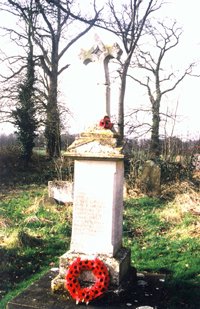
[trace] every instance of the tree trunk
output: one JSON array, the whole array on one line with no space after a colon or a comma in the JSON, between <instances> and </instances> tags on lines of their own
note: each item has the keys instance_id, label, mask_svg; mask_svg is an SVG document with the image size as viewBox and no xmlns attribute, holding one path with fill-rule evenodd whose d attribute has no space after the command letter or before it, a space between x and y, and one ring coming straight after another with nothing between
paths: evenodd
<instances>
[{"instance_id":1,"label":"tree trunk","mask_svg":"<svg viewBox=\"0 0 200 309\"><path fill-rule=\"evenodd\" d=\"M60 124L59 113L55 104L48 104L47 111L47 116L46 123L45 134L47 141L46 151L48 155L50 158L55 157L59 157L61 153L61 149L60 130Z\"/></svg>"},{"instance_id":2,"label":"tree trunk","mask_svg":"<svg viewBox=\"0 0 200 309\"><path fill-rule=\"evenodd\" d=\"M54 78L51 78L49 92L47 110L47 116L46 123L45 134L47 141L47 153L50 158L55 157L59 157L61 153L61 149L60 130L60 118L57 103L57 85L56 87L57 82L57 78L55 75Z\"/></svg>"},{"instance_id":3,"label":"tree trunk","mask_svg":"<svg viewBox=\"0 0 200 309\"><path fill-rule=\"evenodd\" d=\"M54 48L52 52L52 68L51 72L49 76L49 80L50 80L48 93L47 114L46 123L45 134L47 141L47 150L46 148L47 153L50 158L55 157L59 157L61 154L61 147L60 126L60 118L57 101L58 77L58 44L56 41Z\"/></svg>"},{"instance_id":4,"label":"tree trunk","mask_svg":"<svg viewBox=\"0 0 200 309\"><path fill-rule=\"evenodd\" d=\"M124 133L124 102L126 86L126 81L127 73L129 65L129 63L125 63L123 69L121 77L121 84L119 96L118 109L118 132L119 136L118 141L120 145L123 143Z\"/></svg>"},{"instance_id":5,"label":"tree trunk","mask_svg":"<svg viewBox=\"0 0 200 309\"><path fill-rule=\"evenodd\" d=\"M152 105L152 123L151 136L150 151L151 159L154 159L159 157L160 155L160 149L159 132L159 128L160 118L159 113L160 103L157 99Z\"/></svg>"}]
</instances>

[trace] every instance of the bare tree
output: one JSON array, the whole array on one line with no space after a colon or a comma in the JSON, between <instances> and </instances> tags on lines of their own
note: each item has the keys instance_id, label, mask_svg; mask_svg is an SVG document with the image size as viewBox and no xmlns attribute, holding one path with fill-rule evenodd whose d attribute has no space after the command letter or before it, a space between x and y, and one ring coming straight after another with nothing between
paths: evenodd
<instances>
[{"instance_id":1,"label":"bare tree","mask_svg":"<svg viewBox=\"0 0 200 309\"><path fill-rule=\"evenodd\" d=\"M20 29L20 23L18 24L18 28L6 27L6 26L2 28L4 36L8 36L11 42L15 43L17 48L20 48L20 55L13 55L11 50L9 56L1 50L1 55L0 60L3 65L3 69L1 68L0 78L1 88L0 108L1 118L0 122L8 122L14 125L18 122L21 112L27 112L28 115L21 117L28 122L28 118L34 110L33 93L33 85L35 81L35 68L35 59L33 53L32 30L35 19L35 14L32 7L33 1L31 0L27 6L27 10L24 13L24 17L27 22L26 27ZM9 3L0 3L2 11L11 13ZM14 11L13 14L13 22L21 19L21 13ZM21 100L21 111L18 104ZM28 104L32 101L32 107ZM17 125L20 131L20 126ZM26 108L23 107L27 104ZM32 111L29 110L30 107Z\"/></svg>"},{"instance_id":2,"label":"bare tree","mask_svg":"<svg viewBox=\"0 0 200 309\"><path fill-rule=\"evenodd\" d=\"M60 156L61 147L60 136L60 112L58 106L58 80L60 75L69 67L69 63L62 61L66 53L72 45L92 28L98 16L98 12L95 11L94 16L88 20L81 17L81 13L75 0L63 2L58 0L57 4L62 3L65 9L65 13L59 6L44 0L35 0L35 12L38 16L36 25L32 25L33 40L36 47L37 53L36 55L39 60L40 66L44 73L43 75L45 83L45 87L42 89L38 89L39 93L37 97L44 98L43 107L46 111L45 128L45 134L47 141L47 152L50 157L56 156ZM14 9L13 12L17 11L26 24L27 21L25 13L27 9L27 2L8 0L10 7ZM74 15L72 12L73 8L75 11Z\"/></svg>"},{"instance_id":3,"label":"bare tree","mask_svg":"<svg viewBox=\"0 0 200 309\"><path fill-rule=\"evenodd\" d=\"M120 138L120 142L122 142L124 135L124 103L128 70L130 66L131 60L139 41L142 36L147 24L148 24L148 19L151 14L156 11L161 7L163 0L150 0L146 1L142 0L133 0L125 1L121 4L115 2L117 1L109 0L107 4L108 17L101 21L97 22L97 26L107 30L116 35L121 42L124 48L123 59L121 62L120 77L120 86L118 106L118 131Z\"/></svg>"},{"instance_id":4,"label":"bare tree","mask_svg":"<svg viewBox=\"0 0 200 309\"><path fill-rule=\"evenodd\" d=\"M148 33L150 36L146 49L138 47L135 59L134 67L144 70L145 74L137 78L134 74L129 76L135 81L146 88L151 105L152 120L151 129L151 146L150 144L152 158L158 157L160 154L159 134L160 118L160 111L161 101L164 95L174 90L186 76L192 72L192 68L194 64L190 64L182 73L177 76L174 74L173 69L169 72L168 68L164 68L165 60L172 48L174 48L178 45L182 31L177 25L176 20L168 26L166 23L158 21L155 26L152 25L148 27ZM152 37L153 45L149 48Z\"/></svg>"},{"instance_id":5,"label":"bare tree","mask_svg":"<svg viewBox=\"0 0 200 309\"><path fill-rule=\"evenodd\" d=\"M66 36L67 27L72 29L71 27L74 22L76 22L75 15L72 17L70 13L71 12L71 8L75 1L69 2L66 3L66 14L60 8L60 7L53 4L46 3L45 1L36 0L37 7L42 17L44 25L42 29L38 27L37 34L34 38L35 42L40 49L42 53L40 56L40 61L43 69L48 79L48 88L47 86L48 95L46 109L47 113L45 134L47 138L47 150L50 157L59 156L61 147L60 136L60 118L57 101L58 97L58 78L62 72L68 68L70 64L65 64L61 67L59 66L61 59L72 45L80 38L92 28L92 23L83 27L81 31L75 32L75 29ZM65 41L64 45L60 45L63 38ZM80 12L76 15L80 17ZM59 4L62 1L58 1Z\"/></svg>"},{"instance_id":6,"label":"bare tree","mask_svg":"<svg viewBox=\"0 0 200 309\"><path fill-rule=\"evenodd\" d=\"M29 22L27 32L27 43L28 47L27 56L27 69L26 74L23 79L18 86L18 104L16 108L12 114L14 119L14 123L18 128L17 135L22 147L22 156L27 165L31 158L34 145L34 139L36 136L36 131L38 123L36 119L36 107L34 101L34 93L35 73L35 69L34 52L32 38L32 25L34 22L34 16L32 8L32 0L30 2L30 9L28 12L28 18Z\"/></svg>"}]
</instances>

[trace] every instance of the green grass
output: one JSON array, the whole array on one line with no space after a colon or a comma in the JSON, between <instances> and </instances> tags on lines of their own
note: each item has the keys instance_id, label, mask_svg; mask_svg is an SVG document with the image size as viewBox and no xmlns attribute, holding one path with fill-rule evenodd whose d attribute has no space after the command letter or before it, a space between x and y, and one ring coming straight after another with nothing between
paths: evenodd
<instances>
[{"instance_id":1,"label":"green grass","mask_svg":"<svg viewBox=\"0 0 200 309\"><path fill-rule=\"evenodd\" d=\"M69 244L71 232L71 216L72 212L70 207L62 207L61 205L51 204L47 199L47 190L43 188L26 188L23 191L21 186L20 190L10 191L10 194L5 196L0 203L0 221L1 227L0 237L2 241L0 248L0 275L1 279L0 284L0 288L2 299L0 303L0 308L5 308L6 302L25 286L36 279L42 273L53 265L58 266L58 257L64 253L67 249Z\"/></svg>"},{"instance_id":2,"label":"green grass","mask_svg":"<svg viewBox=\"0 0 200 309\"><path fill-rule=\"evenodd\" d=\"M156 199L143 198L141 199L133 199L129 200L125 203L124 220L124 245L131 247L131 253L132 263L135 268L140 271L147 271L167 274L166 283L169 292L168 299L168 304L172 306L168 308L199 308L200 306L200 247L200 241L198 237L192 237L188 233L191 224L197 223L198 217L189 213L181 214L181 218L179 222L175 222L163 219L161 215L167 206L166 204ZM171 235L171 230L177 228L177 234ZM180 236L179 230L183 233Z\"/></svg>"},{"instance_id":3,"label":"green grass","mask_svg":"<svg viewBox=\"0 0 200 309\"><path fill-rule=\"evenodd\" d=\"M200 240L191 228L197 225L198 216L178 210L177 205L167 204L157 199L147 198L125 200L123 225L124 233L123 241L125 246L131 248L132 265L139 271L157 272L166 274L166 288L167 292L163 299L168 303L168 309L182 308L198 309L200 305L199 293L200 275ZM53 266L58 266L58 257L67 251L70 242L72 209L73 208L50 203L47 197L47 191L46 187L22 185L18 188L13 189L3 194L0 203L0 217L1 229L0 236L1 240L0 253L1 257L0 262L0 287L2 299L0 303L0 308L5 308L7 302L36 279Z\"/></svg>"}]
</instances>

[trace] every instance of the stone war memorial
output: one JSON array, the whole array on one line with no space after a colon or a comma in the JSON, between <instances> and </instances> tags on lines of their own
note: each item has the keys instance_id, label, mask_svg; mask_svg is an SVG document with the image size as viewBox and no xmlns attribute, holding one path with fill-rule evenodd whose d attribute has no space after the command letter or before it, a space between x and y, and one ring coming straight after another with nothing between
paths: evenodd
<instances>
[{"instance_id":1,"label":"stone war memorial","mask_svg":"<svg viewBox=\"0 0 200 309\"><path fill-rule=\"evenodd\" d=\"M126 281L130 273L130 249L122 247L123 204L123 193L124 171L122 148L118 146L117 134L112 129L112 124L110 120L110 88L108 67L108 63L111 58L119 58L121 54L121 48L116 44L107 48L101 42L88 51L81 51L81 56L84 64L91 62L97 63L103 71L104 75L104 80L102 73L100 88L104 87L103 92L105 94L102 111L99 119L99 123L81 133L72 145L69 147L64 155L74 159L74 186L73 215L72 232L70 248L60 259L59 275L52 282L52 290L63 288L67 271L70 265L73 261L77 261L77 267L80 267L80 260L93 261L97 258L101 261L108 271L107 275L109 282L109 287L114 290ZM80 273L81 283L90 282L92 286L98 279L94 276L94 267L91 267L92 271L87 270ZM88 303L87 298L81 297L82 298L75 301ZM106 293L104 285L102 285L103 292ZM100 278L103 283L104 278Z\"/></svg>"},{"instance_id":2,"label":"stone war memorial","mask_svg":"<svg viewBox=\"0 0 200 309\"><path fill-rule=\"evenodd\" d=\"M99 122L81 133L65 152L64 156L74 160L73 212L71 241L69 250L59 258L59 268L57 272L51 271L23 293L8 304L7 309L34 308L71 309L78 305L93 308L118 308L149 309L157 308L148 305L157 301L159 292L159 278L155 289L151 291L151 283L152 277L146 278L144 274L137 274L131 263L131 249L124 247L122 242L123 226L123 195L124 173L124 156L121 148L118 144L118 136L114 130L110 117L110 87L108 65L110 59L114 58L119 59L122 53L117 43L107 47L97 39L97 44L88 51L82 51L80 56L84 64L95 62L101 69L100 95L102 95L102 115L99 115Z\"/></svg>"}]
</instances>

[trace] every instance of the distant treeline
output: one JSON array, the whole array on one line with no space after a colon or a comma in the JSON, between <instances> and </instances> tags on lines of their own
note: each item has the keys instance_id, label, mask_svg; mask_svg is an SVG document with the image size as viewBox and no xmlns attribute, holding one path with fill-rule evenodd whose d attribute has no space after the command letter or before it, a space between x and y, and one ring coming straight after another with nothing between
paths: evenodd
<instances>
[{"instance_id":1,"label":"distant treeline","mask_svg":"<svg viewBox=\"0 0 200 309\"><path fill-rule=\"evenodd\" d=\"M160 141L161 155L162 159L167 160L171 159L179 155L184 156L196 154L200 154L200 139L192 140L193 139L185 140L185 141L177 137L170 137L168 138L160 139ZM146 154L148 158L148 153L150 149L150 139L127 139L125 145L126 153L129 155L136 151L138 152L142 151L146 153Z\"/></svg>"},{"instance_id":2,"label":"distant treeline","mask_svg":"<svg viewBox=\"0 0 200 309\"><path fill-rule=\"evenodd\" d=\"M171 137L160 140L161 153L162 158L166 160L173 159L176 157L176 161L182 158L177 158L177 156L185 156L197 154L200 154L200 139L193 140L191 139L184 141L177 137ZM135 152L144 153L147 159L150 148L150 139L137 139L133 138L131 139L127 138L125 141L124 148L125 154L128 156L132 156ZM16 134L13 133L8 135L4 134L0 134L0 147L3 147L11 145L16 145L19 143ZM62 146L62 150L64 150L75 140L76 136L75 134L62 134L61 137ZM41 148L45 148L45 138L43 134L39 134L35 139L35 147Z\"/></svg>"},{"instance_id":3,"label":"distant treeline","mask_svg":"<svg viewBox=\"0 0 200 309\"><path fill-rule=\"evenodd\" d=\"M4 147L13 145L17 145L20 144L18 140L17 135L14 133L8 135L4 134L1 134L0 137L0 147ZM65 150L67 146L69 146L75 139L75 135L65 134L64 134L62 135L61 136L62 150ZM35 147L40 148L45 148L46 146L46 140L43 134L39 134L35 139L34 144L35 142Z\"/></svg>"}]
</instances>

